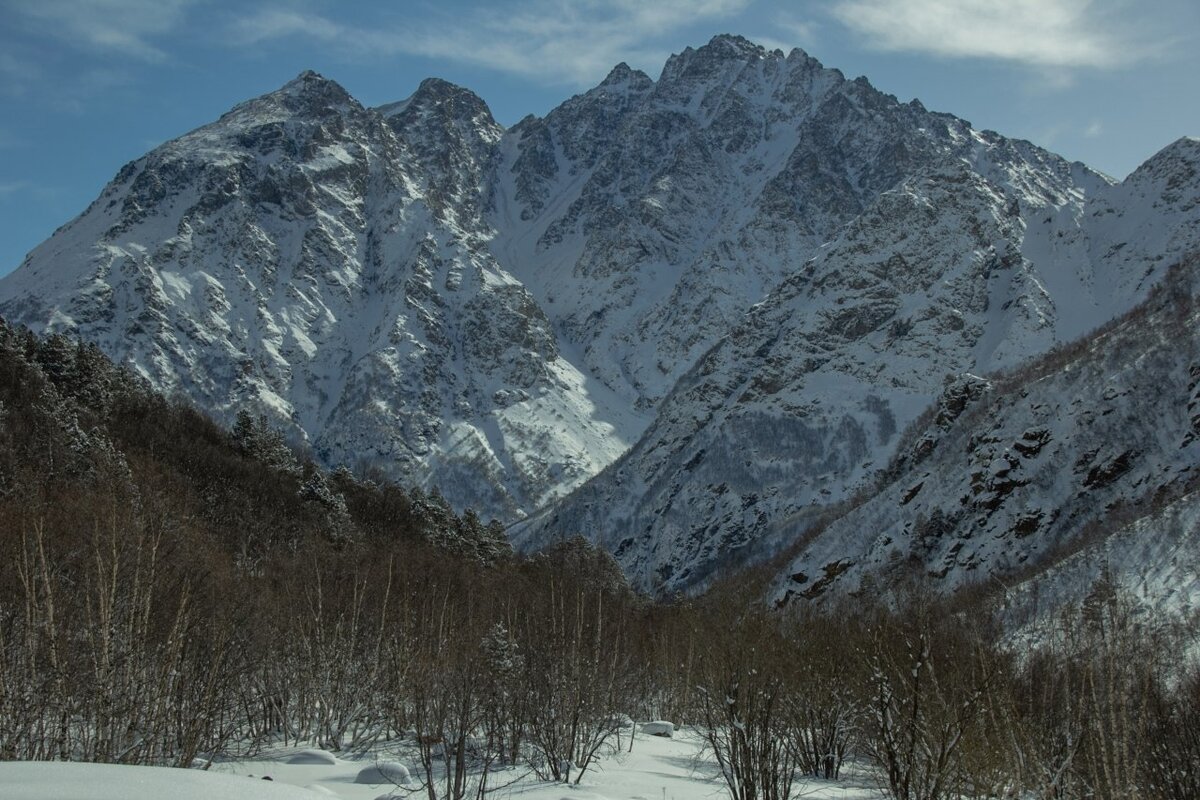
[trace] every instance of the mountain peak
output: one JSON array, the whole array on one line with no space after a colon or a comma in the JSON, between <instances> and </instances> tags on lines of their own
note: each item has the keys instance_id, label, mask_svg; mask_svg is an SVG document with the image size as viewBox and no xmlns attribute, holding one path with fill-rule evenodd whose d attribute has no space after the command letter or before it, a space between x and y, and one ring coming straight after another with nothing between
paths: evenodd
<instances>
[{"instance_id":1,"label":"mountain peak","mask_svg":"<svg viewBox=\"0 0 1200 800\"><path fill-rule=\"evenodd\" d=\"M346 92L343 88L336 82L311 69L305 69L294 78L283 85L277 92L281 93L295 95L335 90Z\"/></svg>"},{"instance_id":2,"label":"mountain peak","mask_svg":"<svg viewBox=\"0 0 1200 800\"><path fill-rule=\"evenodd\" d=\"M1170 176L1175 183L1194 181L1196 176L1200 174L1200 138L1191 136L1183 136L1164 147L1139 166L1129 177L1133 178L1158 177Z\"/></svg>"},{"instance_id":3,"label":"mountain peak","mask_svg":"<svg viewBox=\"0 0 1200 800\"><path fill-rule=\"evenodd\" d=\"M270 95L282 99L287 106L318 107L345 106L357 103L350 94L338 83L310 69L302 72Z\"/></svg>"},{"instance_id":4,"label":"mountain peak","mask_svg":"<svg viewBox=\"0 0 1200 800\"><path fill-rule=\"evenodd\" d=\"M633 69L625 62L619 62L598 86L609 88L627 84L633 88L647 88L653 84L653 80L642 71Z\"/></svg>"},{"instance_id":5,"label":"mountain peak","mask_svg":"<svg viewBox=\"0 0 1200 800\"><path fill-rule=\"evenodd\" d=\"M489 108L484 100L470 90L440 78L431 77L423 80L413 94L407 99L378 107L378 111L386 117L393 117L409 113L426 113L434 110L453 118L464 119L480 119L493 126L496 124Z\"/></svg>"},{"instance_id":6,"label":"mountain peak","mask_svg":"<svg viewBox=\"0 0 1200 800\"><path fill-rule=\"evenodd\" d=\"M421 81L413 97L427 97L436 99L459 98L463 97L475 99L482 102L474 92L461 86L437 77L428 77Z\"/></svg>"},{"instance_id":7,"label":"mountain peak","mask_svg":"<svg viewBox=\"0 0 1200 800\"><path fill-rule=\"evenodd\" d=\"M699 48L696 52L712 57L727 58L739 58L764 57L768 54L765 48L739 35L729 34L717 34L706 44Z\"/></svg>"},{"instance_id":8,"label":"mountain peak","mask_svg":"<svg viewBox=\"0 0 1200 800\"><path fill-rule=\"evenodd\" d=\"M305 69L298 74L298 76L287 83L284 88L295 86L299 86L311 81L316 81L325 80L323 76L311 69Z\"/></svg>"},{"instance_id":9,"label":"mountain peak","mask_svg":"<svg viewBox=\"0 0 1200 800\"><path fill-rule=\"evenodd\" d=\"M1200 156L1200 137L1192 136L1189 135L1180 137L1162 149L1158 155L1169 155L1173 157L1182 157L1191 160Z\"/></svg>"},{"instance_id":10,"label":"mountain peak","mask_svg":"<svg viewBox=\"0 0 1200 800\"><path fill-rule=\"evenodd\" d=\"M659 86L672 84L679 80L708 80L730 69L738 69L742 65L768 58L771 54L764 48L743 37L729 34L719 34L699 48L688 47L668 59L660 75ZM782 59L783 55L777 53L772 57Z\"/></svg>"}]
</instances>

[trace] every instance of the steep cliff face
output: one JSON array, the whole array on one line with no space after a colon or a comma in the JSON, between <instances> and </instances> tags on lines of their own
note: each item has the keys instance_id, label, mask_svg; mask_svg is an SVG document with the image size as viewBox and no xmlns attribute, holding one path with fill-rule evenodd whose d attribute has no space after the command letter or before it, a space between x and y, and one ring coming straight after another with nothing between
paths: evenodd
<instances>
[{"instance_id":1,"label":"steep cliff face","mask_svg":"<svg viewBox=\"0 0 1200 800\"><path fill-rule=\"evenodd\" d=\"M886 95L799 52L769 52L739 37L723 36L670 58L657 80L619 64L599 86L503 131L478 96L430 78L409 99L368 110L332 82L310 72L125 166L86 212L56 233L0 284L0 315L42 331L71 331L98 343L167 392L181 392L228 421L241 408L261 409L330 464L374 464L401 481L439 487L452 503L521 523L513 535L526 548L575 530L605 543L642 588L670 590L700 585L725 563L764 558L792 542L821 508L850 496L894 456L900 432L943 391L948 376L1011 367L1102 324L1141 301L1169 263L1200 244L1200 141L1181 139L1120 184L1045 151Z\"/></svg>"},{"instance_id":2,"label":"steep cliff face","mask_svg":"<svg viewBox=\"0 0 1200 800\"><path fill-rule=\"evenodd\" d=\"M1009 614L1016 623L1038 618L1039 595L1044 611L1081 598L1106 566L1120 582L1166 609L1185 611L1200 585L1200 567L1184 555L1197 549L1197 466L1200 462L1200 339L1200 259L1193 257L1175 268L1144 304L1075 344L989 380L965 377L948 388L937 409L913 430L877 493L825 526L796 553L776 584L776 599L797 602L848 591L916 571L932 576L943 589L991 583L1009 589Z\"/></svg>"},{"instance_id":3,"label":"steep cliff face","mask_svg":"<svg viewBox=\"0 0 1200 800\"><path fill-rule=\"evenodd\" d=\"M91 208L36 250L3 285L0 313L41 330L68 330L100 343L116 359L132 362L158 389L185 394L227 420L241 407L261 408L330 463L379 464L400 480L436 485L459 506L473 505L510 518L580 483L628 445L594 414L579 372L559 355L551 324L528 291L496 262L486 247L491 232L479 216L480 180L502 131L477 96L441 81L426 81L409 101L377 111L363 108L333 82L307 72L278 91L239 106L212 124L172 141L122 169Z\"/></svg>"}]
</instances>

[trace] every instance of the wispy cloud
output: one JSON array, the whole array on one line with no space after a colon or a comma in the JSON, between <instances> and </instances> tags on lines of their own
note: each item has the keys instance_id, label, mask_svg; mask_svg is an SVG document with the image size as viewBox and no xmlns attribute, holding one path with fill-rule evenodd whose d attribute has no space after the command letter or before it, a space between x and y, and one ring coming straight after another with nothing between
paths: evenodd
<instances>
[{"instance_id":1,"label":"wispy cloud","mask_svg":"<svg viewBox=\"0 0 1200 800\"><path fill-rule=\"evenodd\" d=\"M24 53L19 56L11 49L0 51L0 94L12 97L17 97L25 94L31 85L41 77L41 69L31 56Z\"/></svg>"},{"instance_id":2,"label":"wispy cloud","mask_svg":"<svg viewBox=\"0 0 1200 800\"><path fill-rule=\"evenodd\" d=\"M1093 139L1098 138L1103 135L1103 128L1102 123L1098 120L1094 120L1084 129L1084 137Z\"/></svg>"},{"instance_id":3,"label":"wispy cloud","mask_svg":"<svg viewBox=\"0 0 1200 800\"><path fill-rule=\"evenodd\" d=\"M990 0L834 0L831 9L834 18L863 37L869 46L888 51L910 51L948 57L986 58L1012 61L1039 68L1109 68L1129 65L1153 56L1164 40L1155 40L1128 11L1128 6L1118 0L1010 0L1000 3Z\"/></svg>"},{"instance_id":4,"label":"wispy cloud","mask_svg":"<svg viewBox=\"0 0 1200 800\"><path fill-rule=\"evenodd\" d=\"M811 45L817 38L820 25L816 20L809 18L803 18L787 13L777 14L774 20L776 27L787 33L790 38L802 44Z\"/></svg>"},{"instance_id":5,"label":"wispy cloud","mask_svg":"<svg viewBox=\"0 0 1200 800\"><path fill-rule=\"evenodd\" d=\"M780 50L787 53L797 46L808 48L813 46L819 39L820 23L813 19L803 19L792 13L777 13L772 21L772 32L763 34L758 32L749 38L770 50Z\"/></svg>"},{"instance_id":6,"label":"wispy cloud","mask_svg":"<svg viewBox=\"0 0 1200 800\"><path fill-rule=\"evenodd\" d=\"M166 52L154 43L155 39L176 29L184 19L187 8L198 0L5 0L3 5L7 11L31 29L82 50L118 54L144 61L157 62L166 59Z\"/></svg>"},{"instance_id":7,"label":"wispy cloud","mask_svg":"<svg viewBox=\"0 0 1200 800\"><path fill-rule=\"evenodd\" d=\"M494 11L473 13L470 20L444 20L423 24L372 28L343 24L321 14L282 6L266 7L236 19L230 30L234 44L247 45L292 38L305 38L351 55L407 54L470 63L548 82L583 84L594 80L621 60L647 64L662 60L666 50L659 46L661 38L690 26L730 17L745 9L752 0L558 0L529 0Z\"/></svg>"}]
</instances>

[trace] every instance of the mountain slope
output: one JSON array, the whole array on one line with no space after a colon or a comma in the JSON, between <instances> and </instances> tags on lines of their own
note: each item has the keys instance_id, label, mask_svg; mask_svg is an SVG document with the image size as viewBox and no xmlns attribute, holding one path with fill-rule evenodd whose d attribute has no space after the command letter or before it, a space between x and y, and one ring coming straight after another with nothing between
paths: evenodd
<instances>
[{"instance_id":1,"label":"mountain slope","mask_svg":"<svg viewBox=\"0 0 1200 800\"><path fill-rule=\"evenodd\" d=\"M214 123L168 143L124 168L91 207L39 248L2 285L1 313L41 331L69 331L97 342L116 359L130 362L160 390L183 393L227 421L243 406L264 409L330 464L379 464L399 479L439 486L457 506L475 505L505 517L535 506L592 474L627 445L593 416L594 405L582 390L586 380L558 354L550 324L527 291L489 256L478 212L479 180L501 131L477 96L441 81L426 81L406 103L378 112L363 108L333 82L307 72L278 91L239 106Z\"/></svg>"},{"instance_id":2,"label":"mountain slope","mask_svg":"<svg viewBox=\"0 0 1200 800\"><path fill-rule=\"evenodd\" d=\"M940 393L947 375L1007 368L1083 334L1143 298L1173 255L1200 247L1200 141L1182 140L1153 158L1121 184L1049 202L989 179L962 159L906 180L882 196L802 269L787 279L687 374L661 406L654 425L626 456L563 502L517 530L517 542L529 548L556 530L589 531L614 551L642 587L669 590L702 582L731 558L763 559L795 538L824 505L850 498L893 454L899 433Z\"/></svg>"},{"instance_id":3,"label":"mountain slope","mask_svg":"<svg viewBox=\"0 0 1200 800\"><path fill-rule=\"evenodd\" d=\"M1195 334L1200 317L1200 259L1192 257L1173 270L1146 302L1093 335L992 380L966 379L942 397L940 412L915 429L878 492L828 524L799 548L777 583L777 598L809 598L861 589L867 579L887 581L915 569L934 577L945 590L990 583L1013 588L1011 616L1036 618L1039 591L1046 609L1082 599L1107 561L1117 578L1156 603L1187 612L1200 580L1195 563L1180 555L1196 549L1197 465L1200 461L1200 341Z\"/></svg>"}]
</instances>

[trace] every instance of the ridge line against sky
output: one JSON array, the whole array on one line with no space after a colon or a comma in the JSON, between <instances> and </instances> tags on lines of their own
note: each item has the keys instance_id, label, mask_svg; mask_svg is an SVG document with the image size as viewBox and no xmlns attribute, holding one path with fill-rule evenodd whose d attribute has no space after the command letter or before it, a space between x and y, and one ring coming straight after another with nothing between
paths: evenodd
<instances>
[{"instance_id":1,"label":"ridge line against sky","mask_svg":"<svg viewBox=\"0 0 1200 800\"><path fill-rule=\"evenodd\" d=\"M802 48L828 66L868 77L877 88L1049 148L1120 178L1178 136L1200 134L1200 42L1200 5L1191 0L1160 0L1147 6L1124 0L1009 0L1001 6L987 0L656 0L521 0L485 3L470 0L335 3L316 0L235 3L228 0L0 0L0 178L0 276L15 268L26 252L84 209L121 165L168 139L213 120L238 102L274 89L307 67L322 72L369 106L404 98L427 76L443 77L477 92L506 126L528 113L543 114L572 94L596 84L621 60L655 77L670 54L724 32L739 33L770 49Z\"/></svg>"}]
</instances>

